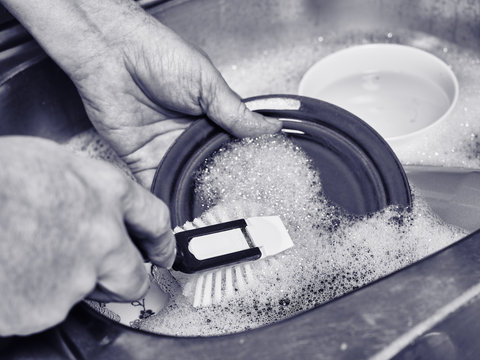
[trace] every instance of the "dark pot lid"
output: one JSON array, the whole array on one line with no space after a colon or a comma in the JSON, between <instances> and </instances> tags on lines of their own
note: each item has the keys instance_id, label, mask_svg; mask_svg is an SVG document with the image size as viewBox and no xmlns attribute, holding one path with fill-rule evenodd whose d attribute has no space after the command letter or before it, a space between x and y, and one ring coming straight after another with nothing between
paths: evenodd
<instances>
[{"instance_id":1,"label":"dark pot lid","mask_svg":"<svg viewBox=\"0 0 480 360\"><path fill-rule=\"evenodd\" d=\"M405 173L398 159L383 138L367 124L354 115L332 104L306 97L287 95L267 95L244 100L249 107L265 115L280 118L283 123L283 132L312 158L314 165L319 171L325 197L351 215L365 215L379 210L389 205L398 205L403 208L411 205L411 193ZM194 122L173 144L158 167L152 186L152 192L169 206L171 213L172 226L181 225L201 215L202 209L194 193L195 174L205 160L225 143L232 140L233 137L207 119L202 119Z\"/></svg>"}]
</instances>

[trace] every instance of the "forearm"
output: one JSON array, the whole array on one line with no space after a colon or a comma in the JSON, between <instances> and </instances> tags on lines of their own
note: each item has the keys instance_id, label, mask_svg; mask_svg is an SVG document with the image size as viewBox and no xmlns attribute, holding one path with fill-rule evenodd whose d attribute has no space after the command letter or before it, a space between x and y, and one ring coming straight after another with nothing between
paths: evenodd
<instances>
[{"instance_id":1,"label":"forearm","mask_svg":"<svg viewBox=\"0 0 480 360\"><path fill-rule=\"evenodd\" d=\"M37 40L46 51L66 72L70 73L83 64L88 63L92 59L100 56L111 48L126 35L131 32L143 22L153 21L153 19L131 0L46 0L42 1L34 0L0 0L9 10L27 29Z\"/></svg>"}]
</instances>

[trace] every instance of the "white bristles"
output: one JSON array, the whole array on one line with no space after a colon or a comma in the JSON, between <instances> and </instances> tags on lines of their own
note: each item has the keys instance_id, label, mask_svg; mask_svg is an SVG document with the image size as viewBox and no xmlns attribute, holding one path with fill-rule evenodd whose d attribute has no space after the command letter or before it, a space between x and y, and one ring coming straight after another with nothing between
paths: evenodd
<instances>
[{"instance_id":1,"label":"white bristles","mask_svg":"<svg viewBox=\"0 0 480 360\"><path fill-rule=\"evenodd\" d=\"M174 234L180 232L185 230L181 227L177 226L173 229L173 232Z\"/></svg>"},{"instance_id":2,"label":"white bristles","mask_svg":"<svg viewBox=\"0 0 480 360\"><path fill-rule=\"evenodd\" d=\"M232 268L230 267L229 267L225 269L225 299L226 297L228 299L232 297L234 293L233 280Z\"/></svg>"},{"instance_id":3,"label":"white bristles","mask_svg":"<svg viewBox=\"0 0 480 360\"><path fill-rule=\"evenodd\" d=\"M254 275L250 264L246 263L219 269L197 275L187 281L184 285L184 292L185 296L193 296L193 307L203 307L218 304L223 300L230 299L235 296L236 291L243 291L256 285L257 281ZM193 287L196 290L192 291Z\"/></svg>"},{"instance_id":4,"label":"white bristles","mask_svg":"<svg viewBox=\"0 0 480 360\"><path fill-rule=\"evenodd\" d=\"M187 297L193 297L193 307L205 307L218 304L223 300L227 300L233 298L237 292L241 292L259 285L250 263L242 263L240 264L227 266L206 272L188 275L182 274L176 276L178 281L182 284L183 290L183 294ZM195 219L191 222L187 222L181 227L176 227L174 231L176 233L181 231L190 230L231 220L239 217L239 209L232 207L219 213L211 212L207 212L205 217ZM267 263L271 267L278 265L276 260L269 258ZM249 221L255 218L249 218L245 221ZM267 236L260 234L264 238ZM259 233L253 233L254 236Z\"/></svg>"},{"instance_id":5,"label":"white bristles","mask_svg":"<svg viewBox=\"0 0 480 360\"><path fill-rule=\"evenodd\" d=\"M211 225L214 224L221 222L221 220L216 217L214 213L210 212L205 213L204 222Z\"/></svg>"},{"instance_id":6,"label":"white bristles","mask_svg":"<svg viewBox=\"0 0 480 360\"><path fill-rule=\"evenodd\" d=\"M193 221L193 225L196 227L204 227L208 225L204 223L201 219L202 218L195 218Z\"/></svg>"},{"instance_id":7,"label":"white bristles","mask_svg":"<svg viewBox=\"0 0 480 360\"><path fill-rule=\"evenodd\" d=\"M203 288L202 304L203 306L207 306L211 305L212 301L212 272L206 273L206 277L205 284Z\"/></svg>"},{"instance_id":8,"label":"white bristles","mask_svg":"<svg viewBox=\"0 0 480 360\"><path fill-rule=\"evenodd\" d=\"M236 277L236 281L237 289L240 290L244 290L246 287L246 283L243 276L243 272L241 267L239 266L235 266L234 270L235 270Z\"/></svg>"},{"instance_id":9,"label":"white bristles","mask_svg":"<svg viewBox=\"0 0 480 360\"><path fill-rule=\"evenodd\" d=\"M255 280L250 264L245 264L244 267L246 279L247 283L252 284L256 281Z\"/></svg>"},{"instance_id":10,"label":"white bristles","mask_svg":"<svg viewBox=\"0 0 480 360\"><path fill-rule=\"evenodd\" d=\"M183 230L191 230L195 228L196 228L192 222L186 222L183 226Z\"/></svg>"},{"instance_id":11,"label":"white bristles","mask_svg":"<svg viewBox=\"0 0 480 360\"><path fill-rule=\"evenodd\" d=\"M223 272L221 271L216 271L215 274L214 296L214 304L216 304L220 302L222 298L222 280Z\"/></svg>"},{"instance_id":12,"label":"white bristles","mask_svg":"<svg viewBox=\"0 0 480 360\"><path fill-rule=\"evenodd\" d=\"M183 284L183 293L186 294L194 294L194 286L196 290L196 288L198 281L196 283L192 281L187 281L187 282Z\"/></svg>"},{"instance_id":13,"label":"white bristles","mask_svg":"<svg viewBox=\"0 0 480 360\"><path fill-rule=\"evenodd\" d=\"M203 291L204 276L203 274L198 277L197 282L195 287L195 291L193 305L194 307L198 307L201 306L202 295Z\"/></svg>"}]
</instances>

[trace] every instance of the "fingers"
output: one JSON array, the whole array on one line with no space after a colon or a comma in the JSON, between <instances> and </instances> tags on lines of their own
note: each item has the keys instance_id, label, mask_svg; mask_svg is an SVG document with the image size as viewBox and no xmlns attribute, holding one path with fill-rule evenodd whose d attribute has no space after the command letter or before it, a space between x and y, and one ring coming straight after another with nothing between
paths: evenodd
<instances>
[{"instance_id":1,"label":"fingers","mask_svg":"<svg viewBox=\"0 0 480 360\"><path fill-rule=\"evenodd\" d=\"M149 289L149 278L144 265L144 260L139 251L139 247L153 263L162 267L171 267L174 261L176 250L176 246L170 226L170 220L168 208L164 203L137 183L127 178L116 169L107 164L79 158L77 162L76 170L82 172L82 178L91 185L102 206L97 206L98 214L90 221L96 225L91 227L95 241L97 285L95 290L88 296L92 299L105 302L112 301L130 301L142 298Z\"/></svg>"},{"instance_id":2,"label":"fingers","mask_svg":"<svg viewBox=\"0 0 480 360\"><path fill-rule=\"evenodd\" d=\"M140 299L145 295L149 287L149 278L145 268L143 260L138 251L128 237L125 230L122 235L123 239L117 247L102 260L98 273L97 286L95 290L88 297L98 301L106 302L111 301L131 301Z\"/></svg>"},{"instance_id":3,"label":"fingers","mask_svg":"<svg viewBox=\"0 0 480 360\"><path fill-rule=\"evenodd\" d=\"M134 173L134 175L136 179L140 184L146 188L150 188L152 184L156 171L156 167L152 169L147 169L139 171Z\"/></svg>"},{"instance_id":4,"label":"fingers","mask_svg":"<svg viewBox=\"0 0 480 360\"><path fill-rule=\"evenodd\" d=\"M207 83L202 90L203 96L200 100L202 108L209 118L229 132L238 137L253 137L265 134L278 132L281 128L281 122L277 119L266 117L258 113L251 112L241 100L239 96L233 92L218 72L214 72L217 74L207 79L211 83Z\"/></svg>"},{"instance_id":5,"label":"fingers","mask_svg":"<svg viewBox=\"0 0 480 360\"><path fill-rule=\"evenodd\" d=\"M138 184L132 182L128 193L124 198L124 220L128 226L131 234L135 237L136 243L146 254L149 260L153 263L161 267L170 268L173 264L176 254L176 243L171 229L169 212L168 208L164 203Z\"/></svg>"},{"instance_id":6,"label":"fingers","mask_svg":"<svg viewBox=\"0 0 480 360\"><path fill-rule=\"evenodd\" d=\"M98 225L92 230L96 241L95 251L99 256L97 263L97 287L90 297L102 301L112 300L119 301L137 300L142 297L148 289L149 281L144 266L143 258L139 251L139 247L153 263L162 267L172 267L177 249L170 226L170 218L167 206L142 186L126 177L110 165L96 161L78 159L76 170L82 173L81 177L95 189L100 202L99 212L92 222ZM131 240L136 240L135 244Z\"/></svg>"}]
</instances>

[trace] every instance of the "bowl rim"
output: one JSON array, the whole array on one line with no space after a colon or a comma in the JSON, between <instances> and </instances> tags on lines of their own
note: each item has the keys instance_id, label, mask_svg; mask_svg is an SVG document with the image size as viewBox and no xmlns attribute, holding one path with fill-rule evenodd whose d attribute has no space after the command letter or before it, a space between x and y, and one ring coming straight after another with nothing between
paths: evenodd
<instances>
[{"instance_id":1,"label":"bowl rim","mask_svg":"<svg viewBox=\"0 0 480 360\"><path fill-rule=\"evenodd\" d=\"M371 43L352 46L338 50L323 57L311 65L303 75L298 86L298 94L302 96L312 96L305 88L306 84L323 63L332 61L339 56L343 56L360 51L390 51L394 48L394 51L401 51L405 53L414 54L427 58L441 68L450 80L453 87L453 97L451 98L449 106L440 117L426 126L406 134L384 137L390 145L395 147L404 144L420 135L422 135L446 120L450 116L457 104L460 90L458 79L450 66L440 58L428 51L410 45L386 43Z\"/></svg>"}]
</instances>

